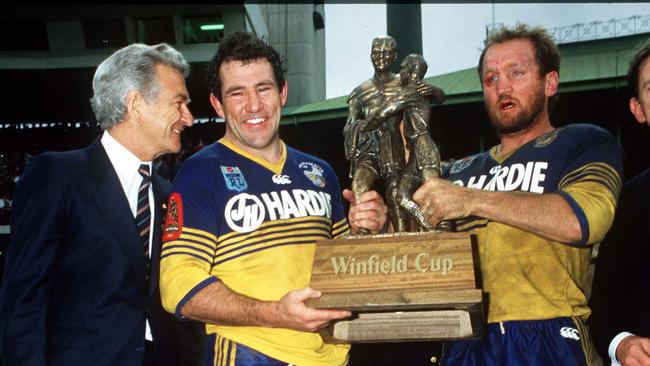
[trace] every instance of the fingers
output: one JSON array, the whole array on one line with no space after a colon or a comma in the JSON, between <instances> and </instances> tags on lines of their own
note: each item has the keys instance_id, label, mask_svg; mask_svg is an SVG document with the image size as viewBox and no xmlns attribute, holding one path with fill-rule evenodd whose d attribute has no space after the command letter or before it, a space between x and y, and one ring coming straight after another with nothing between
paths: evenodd
<instances>
[{"instance_id":1,"label":"fingers","mask_svg":"<svg viewBox=\"0 0 650 366\"><path fill-rule=\"evenodd\" d=\"M311 298L318 298L321 296L321 292L316 290L309 287L307 287L302 289L293 291L289 293L292 298L297 302L303 302Z\"/></svg>"},{"instance_id":2,"label":"fingers","mask_svg":"<svg viewBox=\"0 0 650 366\"><path fill-rule=\"evenodd\" d=\"M430 85L421 81L419 81L416 86L416 88L419 94L425 96L431 95L433 92L433 87Z\"/></svg>"},{"instance_id":3,"label":"fingers","mask_svg":"<svg viewBox=\"0 0 650 366\"><path fill-rule=\"evenodd\" d=\"M421 206L426 202L423 201L426 201L428 196L432 195L436 188L440 179L435 178L431 178L423 183L415 192L413 195L413 200Z\"/></svg>"},{"instance_id":4,"label":"fingers","mask_svg":"<svg viewBox=\"0 0 650 366\"><path fill-rule=\"evenodd\" d=\"M353 191L350 189L344 189L342 193L343 197L352 205L355 203L355 199Z\"/></svg>"},{"instance_id":5,"label":"fingers","mask_svg":"<svg viewBox=\"0 0 650 366\"><path fill-rule=\"evenodd\" d=\"M427 181L419 187L413 195L413 199L418 205L423 214L432 225L437 225L440 219L435 216L436 210L435 202L432 199L436 197L432 194L435 190L435 183L434 179L432 179Z\"/></svg>"},{"instance_id":6,"label":"fingers","mask_svg":"<svg viewBox=\"0 0 650 366\"><path fill-rule=\"evenodd\" d=\"M373 191L366 192L355 198L353 192L347 189L343 191L343 195L350 203L350 209L348 217L352 232L355 233L360 229L365 229L373 233L377 233L384 227L387 217L388 210L382 198L377 192Z\"/></svg>"},{"instance_id":7,"label":"fingers","mask_svg":"<svg viewBox=\"0 0 650 366\"><path fill-rule=\"evenodd\" d=\"M298 290L291 291L280 300L280 308L283 313L285 321L284 327L300 330L309 331L314 331L328 325L333 320L337 320L351 316L350 311L325 309L316 309L305 306L304 301L311 298L317 298L321 296L321 292L308 287Z\"/></svg>"},{"instance_id":8,"label":"fingers","mask_svg":"<svg viewBox=\"0 0 650 366\"><path fill-rule=\"evenodd\" d=\"M467 216L467 212L469 209L467 205L469 201L466 196L467 194L462 187L455 186L452 183L440 178L431 178L419 187L413 195L413 199L418 205L425 216L430 223L435 226L441 221L451 219Z\"/></svg>"}]
</instances>

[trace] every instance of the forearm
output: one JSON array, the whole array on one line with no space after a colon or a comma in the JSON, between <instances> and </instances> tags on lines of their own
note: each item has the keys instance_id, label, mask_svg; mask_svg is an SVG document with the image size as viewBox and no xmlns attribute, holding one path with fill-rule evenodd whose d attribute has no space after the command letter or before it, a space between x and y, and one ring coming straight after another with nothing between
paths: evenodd
<instances>
[{"instance_id":1,"label":"forearm","mask_svg":"<svg viewBox=\"0 0 650 366\"><path fill-rule=\"evenodd\" d=\"M470 216L477 216L534 233L548 239L564 243L578 243L582 238L581 226L573 210L562 196L558 194L535 194L523 192L495 192L461 187L443 179L433 178L426 181L413 195L414 200L418 203L430 222L435 225L442 220L462 218Z\"/></svg>"},{"instance_id":2,"label":"forearm","mask_svg":"<svg viewBox=\"0 0 650 366\"><path fill-rule=\"evenodd\" d=\"M214 282L196 293L181 309L181 315L185 317L213 324L244 326L260 326L273 327L278 325L278 319L277 302L268 302L258 300L233 292L221 282Z\"/></svg>"},{"instance_id":3,"label":"forearm","mask_svg":"<svg viewBox=\"0 0 650 366\"><path fill-rule=\"evenodd\" d=\"M563 197L557 194L535 194L523 192L497 192L468 189L471 205L470 214L486 218L490 220L516 227L533 233L551 240L564 243L575 243L581 240L581 229L576 215Z\"/></svg>"},{"instance_id":4,"label":"forearm","mask_svg":"<svg viewBox=\"0 0 650 366\"><path fill-rule=\"evenodd\" d=\"M207 286L198 292L182 307L181 314L187 317L214 324L245 326L258 326L284 328L302 331L314 331L323 327L333 320L347 317L351 314L346 311L308 308L304 303L307 299L320 297L320 292L310 288L290 291L278 301L261 301L235 293L218 281Z\"/></svg>"}]
</instances>

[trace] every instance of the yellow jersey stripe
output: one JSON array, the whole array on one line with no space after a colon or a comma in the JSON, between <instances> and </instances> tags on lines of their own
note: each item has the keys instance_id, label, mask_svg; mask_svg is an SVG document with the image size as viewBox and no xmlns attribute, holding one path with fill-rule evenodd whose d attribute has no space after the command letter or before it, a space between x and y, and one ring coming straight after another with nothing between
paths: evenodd
<instances>
[{"instance_id":1,"label":"yellow jersey stripe","mask_svg":"<svg viewBox=\"0 0 650 366\"><path fill-rule=\"evenodd\" d=\"M246 247L251 249L250 250L244 251L235 252L232 256L225 257L226 252L219 261L215 257L215 260L212 266L216 266L223 263L240 257L246 255L259 252L259 251L271 249L281 246L296 245L310 245L314 244L318 240L326 239L329 237L307 237L301 236L295 240L287 241L278 241L267 243L267 245L261 246L254 248Z\"/></svg>"},{"instance_id":2,"label":"yellow jersey stripe","mask_svg":"<svg viewBox=\"0 0 650 366\"><path fill-rule=\"evenodd\" d=\"M300 218L295 218L271 221L263 223L259 228L252 232L243 233L239 232L231 232L227 234L221 235L219 242L222 245L226 245L231 242L251 239L251 235L262 235L275 228L279 228L303 224L308 224L312 225L315 223L320 223L327 226L329 228L331 225L331 221L328 217L312 216L308 216Z\"/></svg>"}]
</instances>

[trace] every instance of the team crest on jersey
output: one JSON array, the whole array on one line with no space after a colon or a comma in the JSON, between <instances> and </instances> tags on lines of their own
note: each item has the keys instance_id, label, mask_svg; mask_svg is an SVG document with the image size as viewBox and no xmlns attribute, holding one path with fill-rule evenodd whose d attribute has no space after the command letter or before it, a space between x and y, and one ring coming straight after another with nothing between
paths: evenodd
<instances>
[{"instance_id":1,"label":"team crest on jersey","mask_svg":"<svg viewBox=\"0 0 650 366\"><path fill-rule=\"evenodd\" d=\"M226 185L229 190L233 190L239 192L244 191L247 187L247 183L242 173L238 167L225 166L221 166L221 171L225 181Z\"/></svg>"},{"instance_id":2,"label":"team crest on jersey","mask_svg":"<svg viewBox=\"0 0 650 366\"><path fill-rule=\"evenodd\" d=\"M458 160L454 162L450 169L450 174L455 174L461 171L470 166L472 162L475 158L477 156L473 155L475 156L469 156L465 158Z\"/></svg>"},{"instance_id":3,"label":"team crest on jersey","mask_svg":"<svg viewBox=\"0 0 650 366\"><path fill-rule=\"evenodd\" d=\"M535 139L534 147L538 148L545 147L554 141L558 134L563 128L558 128L553 131L539 137Z\"/></svg>"},{"instance_id":4,"label":"team crest on jersey","mask_svg":"<svg viewBox=\"0 0 650 366\"><path fill-rule=\"evenodd\" d=\"M183 209L181 197L179 193L172 193L169 198L167 207L167 211L165 219L165 224L163 228L162 235L163 241L170 241L179 238L181 234L183 225Z\"/></svg>"},{"instance_id":5,"label":"team crest on jersey","mask_svg":"<svg viewBox=\"0 0 650 366\"><path fill-rule=\"evenodd\" d=\"M325 187L326 183L323 173L324 172L323 168L316 164L312 162L302 162L299 164L299 168L303 169L303 172L308 179L317 187Z\"/></svg>"}]
</instances>

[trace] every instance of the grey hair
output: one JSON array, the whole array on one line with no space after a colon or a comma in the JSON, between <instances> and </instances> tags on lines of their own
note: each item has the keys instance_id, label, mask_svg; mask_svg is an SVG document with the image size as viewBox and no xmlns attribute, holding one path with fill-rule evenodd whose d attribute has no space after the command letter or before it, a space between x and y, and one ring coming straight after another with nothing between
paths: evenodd
<instances>
[{"instance_id":1,"label":"grey hair","mask_svg":"<svg viewBox=\"0 0 650 366\"><path fill-rule=\"evenodd\" d=\"M160 87L155 67L160 64L171 67L177 70L185 77L189 75L190 66L181 53L165 43L154 45L148 45L137 43L122 48L112 54L97 67L93 80L93 95L90 101L95 116L102 130L109 130L123 120L126 110L126 102L127 94L133 90L140 92L148 103L157 99Z\"/></svg>"}]
</instances>

